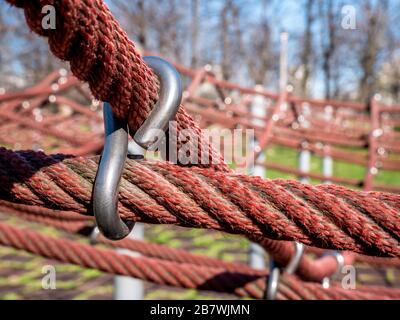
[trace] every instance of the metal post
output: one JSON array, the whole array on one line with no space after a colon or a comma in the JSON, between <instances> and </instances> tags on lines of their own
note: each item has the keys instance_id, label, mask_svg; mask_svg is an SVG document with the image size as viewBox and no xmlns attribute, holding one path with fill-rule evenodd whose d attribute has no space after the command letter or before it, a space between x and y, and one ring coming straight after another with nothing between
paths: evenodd
<instances>
[{"instance_id":1,"label":"metal post","mask_svg":"<svg viewBox=\"0 0 400 320\"><path fill-rule=\"evenodd\" d=\"M280 93L282 93L286 91L288 82L288 66L287 60L288 53L287 55L288 47L288 40L289 36L287 32L282 32L280 35L280 72L279 87Z\"/></svg>"},{"instance_id":2,"label":"metal post","mask_svg":"<svg viewBox=\"0 0 400 320\"><path fill-rule=\"evenodd\" d=\"M143 300L144 296L144 284L142 280L140 280L125 276L114 276L114 300ZM136 223L132 231L127 238L142 240L144 239L144 225L141 223ZM142 148L133 141L130 141L128 145L128 153L131 155L136 155L140 157L144 155L144 149ZM131 256L138 256L141 254L125 249L119 248L115 250L121 254L125 254Z\"/></svg>"},{"instance_id":3,"label":"metal post","mask_svg":"<svg viewBox=\"0 0 400 320\"><path fill-rule=\"evenodd\" d=\"M326 154L323 159L323 174L326 179L324 181L325 184L328 184L332 182L328 179L333 176L333 160L331 156L326 151ZM328 148L328 146L325 147Z\"/></svg>"},{"instance_id":4,"label":"metal post","mask_svg":"<svg viewBox=\"0 0 400 320\"><path fill-rule=\"evenodd\" d=\"M265 256L265 250L259 245L255 243L250 243L249 250L249 266L255 269L262 270L266 269Z\"/></svg>"},{"instance_id":5,"label":"metal post","mask_svg":"<svg viewBox=\"0 0 400 320\"><path fill-rule=\"evenodd\" d=\"M265 97L261 95L257 95L253 98L253 102L251 108L251 112L254 116L259 117L266 117L266 111L267 105ZM254 164L254 166L249 167L249 174L252 175L259 176L265 178L266 176L266 171L265 167L260 165ZM256 118L252 120L252 121L255 126L265 126L265 121L261 119ZM262 151L255 160L261 162L265 161L265 156ZM249 141L252 146L251 150L257 147L257 141ZM262 91L264 86L260 85L256 85L255 88L256 91Z\"/></svg>"},{"instance_id":6,"label":"metal post","mask_svg":"<svg viewBox=\"0 0 400 320\"><path fill-rule=\"evenodd\" d=\"M298 163L298 167L301 172L305 173L309 173L310 171L311 158L311 154L309 150L303 149L302 149L299 154ZM309 178L307 177L302 177L298 180L303 183L309 183Z\"/></svg>"},{"instance_id":7,"label":"metal post","mask_svg":"<svg viewBox=\"0 0 400 320\"><path fill-rule=\"evenodd\" d=\"M324 147L323 168L323 176L328 179L326 179L324 181L325 184L328 184L332 182L329 179L333 174L333 159L330 155L330 146L326 145ZM328 123L332 121L332 117L333 109L331 106L326 106L325 109L325 119Z\"/></svg>"},{"instance_id":8,"label":"metal post","mask_svg":"<svg viewBox=\"0 0 400 320\"><path fill-rule=\"evenodd\" d=\"M114 300L143 300L144 294L144 285L142 280L140 280L125 276L115 276L114 281ZM129 238L142 240L144 236L144 225L140 223L136 223L131 233L128 237ZM116 249L117 252L131 256L138 256L141 254L125 249Z\"/></svg>"},{"instance_id":9,"label":"metal post","mask_svg":"<svg viewBox=\"0 0 400 320\"><path fill-rule=\"evenodd\" d=\"M263 178L266 178L267 171L265 167L264 166L255 164L253 170L253 172L251 172L251 175L255 176L259 176ZM265 161L265 155L266 154L262 153L258 156L258 158L257 160L262 163Z\"/></svg>"},{"instance_id":10,"label":"metal post","mask_svg":"<svg viewBox=\"0 0 400 320\"><path fill-rule=\"evenodd\" d=\"M265 257L265 252L263 248L259 245L255 243L250 243L249 250L249 264L252 268L261 270L266 268ZM266 172L265 167L259 165L255 165L251 170L250 174L254 176L259 176L265 178L266 174ZM262 152L258 157L259 161L265 161L265 156Z\"/></svg>"},{"instance_id":11,"label":"metal post","mask_svg":"<svg viewBox=\"0 0 400 320\"><path fill-rule=\"evenodd\" d=\"M301 143L301 151L299 152L298 163L298 170L304 173L308 173L310 172L311 158L311 154L309 150L307 150L308 144L307 140ZM308 126L306 118L310 116L310 112L311 112L309 105L303 103L301 108L302 110L298 120L300 124L303 128ZM300 177L299 181L303 183L309 183L309 178L307 177Z\"/></svg>"}]
</instances>

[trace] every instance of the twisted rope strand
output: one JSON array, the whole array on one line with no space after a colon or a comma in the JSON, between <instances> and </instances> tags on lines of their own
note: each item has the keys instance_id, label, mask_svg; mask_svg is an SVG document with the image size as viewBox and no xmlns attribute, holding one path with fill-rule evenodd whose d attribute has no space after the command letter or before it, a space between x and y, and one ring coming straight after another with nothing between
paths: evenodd
<instances>
[{"instance_id":1,"label":"twisted rope strand","mask_svg":"<svg viewBox=\"0 0 400 320\"><path fill-rule=\"evenodd\" d=\"M105 3L101 0L66 0L62 1L46 0L31 0L27 1L7 0L10 4L24 9L25 17L29 28L39 35L47 37L50 49L54 55L63 60L70 62L72 73L80 80L87 82L94 97L102 101L109 101L113 111L118 119L127 120L131 136L135 133L147 117L158 100L159 82L155 74L146 64L133 43L113 16ZM177 133L189 129L193 136L186 141L191 150L196 150L199 159L207 158L208 162L200 163L199 166L212 166L215 170L230 171L222 157L202 134L201 130L190 115L180 106L176 116L177 126ZM40 9L45 5L53 5L57 13L56 28L45 30L41 24L43 16ZM182 144L178 140L178 147Z\"/></svg>"},{"instance_id":2,"label":"twisted rope strand","mask_svg":"<svg viewBox=\"0 0 400 320\"><path fill-rule=\"evenodd\" d=\"M20 229L0 221L0 244L20 249L49 258L90 268L98 269L105 272L134 277L159 284L179 287L230 293L243 297L262 298L267 276L263 271L254 270L235 272L229 271L223 268L213 268L188 264L182 264L142 257L137 258L119 254L111 250L98 248L68 240L49 237L28 229ZM294 277L284 276L281 281L278 290L278 299L383 299L400 298L400 290L394 289L390 290L385 287L383 291L378 287L372 287L372 291L355 291L338 288L324 289L320 284L302 283Z\"/></svg>"},{"instance_id":3,"label":"twisted rope strand","mask_svg":"<svg viewBox=\"0 0 400 320\"><path fill-rule=\"evenodd\" d=\"M162 207L166 223L209 228L247 235L251 239L261 239L266 236L275 239L295 239L307 244L317 243L321 247L333 246L370 254L398 256L399 242L398 212L385 202L385 215L381 214L382 199L369 199L370 195L351 194L350 190L341 190L331 187L323 191L289 182L275 181L274 185L240 176L225 176L206 171L189 173L185 184L178 182L178 170L146 163L141 167L127 165L129 174L126 179L127 183L121 187L125 191L133 191L149 203L141 204L126 197L121 200L123 217L131 218L132 211L150 221L157 218L156 211ZM78 1L10 1L13 5L24 7L27 21L32 30L49 38L49 45L54 54L65 60L70 60L72 71L82 80L88 81L95 96L111 101L115 114L122 119L128 118L129 126L134 132L145 119L158 97L158 80L143 61L128 38L103 2L94 0L84 2ZM57 207L63 199L67 209L83 213L90 211L90 184L94 178L94 173L86 168L76 168L74 172L67 172L69 167L53 170L54 161L44 156L36 164L37 158L21 153L18 159L13 159L17 169L13 172L30 183L15 188L14 198L48 207ZM41 26L39 9L45 4L54 4L61 16L57 21L57 31L44 31ZM182 108L177 115L179 129L194 128L198 139L203 143L200 130ZM69 178L74 173L89 179L72 184ZM227 166L220 161L220 165L215 168L228 172ZM219 157L208 144L211 158ZM157 190L154 181L160 182L161 186ZM176 198L171 197L167 191L172 191ZM34 171L45 165L46 169ZM14 178L6 181L14 184ZM89 160L90 168L95 163ZM394 201L398 209L398 199ZM147 206L148 211L141 211ZM9 172L4 168L3 174Z\"/></svg>"},{"instance_id":4,"label":"twisted rope strand","mask_svg":"<svg viewBox=\"0 0 400 320\"><path fill-rule=\"evenodd\" d=\"M340 250L347 250L370 255L400 257L400 249L397 229L386 231L390 225L398 225L400 218L399 208L400 196L392 194L357 192L334 186L308 186L295 181L269 180L241 175L221 173L205 168L184 168L165 162L127 160L126 169L122 178L120 192L120 213L123 218L151 223L175 224L186 227L209 228L235 234L242 234L254 241L260 241L266 238L282 240L295 240L311 246ZM97 168L98 157L65 159L61 155L48 156L43 153L30 151L16 152L0 148L0 172L12 173L12 176L4 174L0 176L0 189L4 200L25 204L35 204L52 209L78 212L84 214L91 213L90 202L91 191ZM386 199L380 209L374 206L366 210L356 204L365 196L379 203L382 197ZM354 201L350 203L341 201L338 195L342 189L352 193ZM378 218L385 215L385 210L391 210L392 214L385 217L385 229ZM54 190L47 187L50 183L54 185ZM19 194L27 191L24 195Z\"/></svg>"},{"instance_id":5,"label":"twisted rope strand","mask_svg":"<svg viewBox=\"0 0 400 320\"><path fill-rule=\"evenodd\" d=\"M180 263L188 263L210 267L219 267L224 268L230 271L249 271L249 266L238 263L228 263L218 259L192 254L182 250L138 240L126 239L119 241L110 241L99 235L97 242L112 246L123 248L139 252L146 256L168 261L172 261ZM52 226L67 232L76 233L93 228L93 222L91 218L77 215L73 213L58 211L47 209L7 203L6 201L0 201L1 211L24 219L30 221L42 223L46 225ZM295 274L303 280L310 281L321 282L324 277L329 277L337 271L337 261L332 255L326 255L312 261L308 256L303 256L297 269ZM265 239L260 243L264 248L280 266L285 267L290 261L294 253L294 247L292 242L280 241L274 241ZM378 266L400 266L400 259L380 258L358 255L344 251L343 255L345 259L344 264L348 265L356 261ZM314 248L308 248L308 251L315 251L319 256L324 250ZM78 223L75 218L80 218Z\"/></svg>"}]
</instances>

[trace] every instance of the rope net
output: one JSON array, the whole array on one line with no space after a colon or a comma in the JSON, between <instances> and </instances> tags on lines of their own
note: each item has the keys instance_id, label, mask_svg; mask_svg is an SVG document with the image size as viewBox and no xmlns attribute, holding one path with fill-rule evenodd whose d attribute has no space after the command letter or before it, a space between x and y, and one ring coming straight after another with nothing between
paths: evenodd
<instances>
[{"instance_id":1,"label":"rope net","mask_svg":"<svg viewBox=\"0 0 400 320\"><path fill-rule=\"evenodd\" d=\"M317 154L357 163L367 167L367 173L363 181L331 177L332 182L363 187L365 191L356 191L336 185L309 185L289 180L269 180L233 172L205 137L191 115L181 106L176 117L178 132L189 129L196 134L188 141L191 147L198 146L198 158L206 149L209 164L195 167L150 160L127 160L121 181L118 207L122 219L155 224L170 224L191 228L211 229L244 236L260 245L282 266L287 265L295 253L291 241L297 241L315 248L350 251L343 254L347 265L357 261L375 265L398 266L400 253L400 196L394 193L369 191L373 189L394 192L398 189L373 183L373 168L399 170L400 162L381 156L379 148L395 153L399 152L397 134L375 135L381 124L380 114L389 111L373 99L369 110L366 105L328 101L307 101L288 94L278 95L258 90L254 91L217 79L205 69L192 70L176 65L179 72L193 79L182 100L188 111L204 125L218 123L231 128L241 126L254 128L259 145L253 151L256 158L271 143L310 150ZM80 1L9 1L11 5L22 8L31 31L48 38L50 50L59 58L69 62L74 77L54 73L33 87L18 94L0 95L0 118L15 128L28 132L26 143L31 146L33 141L46 141L44 149L59 152L53 155L32 151L14 151L0 147L0 206L3 212L27 220L51 226L76 234L93 224L91 205L92 191L99 160L96 155L102 148L101 118L95 108L89 109L61 95L63 91L79 86L78 79L89 84L91 92L96 99L110 102L114 113L120 120L127 120L131 134L135 133L149 114L158 99L159 82L151 69L147 67L137 50L102 0ZM268 274L243 265L191 254L184 251L133 240L111 242L101 237L97 241L112 247L121 247L140 252L147 256L132 258L112 251L68 240L51 238L29 229L22 230L0 221L0 244L58 260L115 274L131 276L158 284L231 293L241 297L263 298ZM400 297L398 289L359 285L356 290L345 290L336 286L326 289L317 282L335 273L338 262L331 256L323 256L315 260L304 255L294 276L284 275L279 284L277 299L396 299ZM213 83L216 87L238 91L244 98L251 94L260 95L274 102L266 115L258 118L223 98L224 110L214 107L216 103L195 95L195 88L205 81ZM306 102L317 109L327 105L355 111L345 116L359 122L370 121L371 128L352 127L350 131L335 121L323 121L317 116L312 118L312 129L299 126L298 108ZM29 114L49 99L60 106L67 103L74 110L73 114L46 115L41 124L29 121ZM51 4L57 10L57 29L44 31L41 25L41 6ZM367 157L356 157L335 145L369 148ZM301 176L325 180L323 176L301 172L276 164L275 168ZM12 143L16 140L9 136L10 126L1 123L0 136ZM290 111L282 116L283 103L290 103ZM91 129L79 132L79 128L90 120ZM19 108L28 98L32 99L27 107ZM59 85L55 90L53 85L56 80ZM324 132L327 122L330 132ZM395 117L385 121L397 122ZM274 167L272 163L264 163L268 167ZM90 100L90 95L81 91Z\"/></svg>"}]
</instances>

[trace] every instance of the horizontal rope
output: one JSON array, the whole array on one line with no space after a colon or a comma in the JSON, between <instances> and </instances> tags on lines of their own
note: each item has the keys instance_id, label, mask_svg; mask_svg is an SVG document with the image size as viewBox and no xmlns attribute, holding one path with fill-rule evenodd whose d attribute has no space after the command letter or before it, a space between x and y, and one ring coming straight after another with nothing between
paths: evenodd
<instances>
[{"instance_id":1,"label":"horizontal rope","mask_svg":"<svg viewBox=\"0 0 400 320\"><path fill-rule=\"evenodd\" d=\"M112 250L97 248L74 241L49 237L28 229L20 229L0 221L0 244L23 250L49 258L86 267L95 269L114 274L130 276L159 284L178 287L229 293L244 297L262 298L264 292L267 275L257 270L253 270L253 274L242 272L234 272L219 268L200 267L192 264L181 264L143 257L132 257L118 253ZM400 298L400 290L375 287L371 287L372 292L365 290L348 290L337 288L324 289L320 284L304 283L291 276L283 276L279 282L277 298L282 299L387 299Z\"/></svg>"},{"instance_id":2,"label":"horizontal rope","mask_svg":"<svg viewBox=\"0 0 400 320\"><path fill-rule=\"evenodd\" d=\"M295 181L273 180L264 180L258 177L218 172L204 168L186 168L177 166L167 162L127 160L121 183L119 197L119 208L121 216L126 219L151 223L174 224L186 227L205 228L243 235L254 241L260 241L265 238L281 240L295 240L311 246L330 249L347 250L370 255L400 257L399 237L400 196L386 193L353 191L345 188L331 185L310 186ZM0 148L0 179L1 199L13 202L91 215L91 193L98 165L98 157L86 158L70 158L60 155L48 156L40 152L25 151L15 152Z\"/></svg>"},{"instance_id":3,"label":"horizontal rope","mask_svg":"<svg viewBox=\"0 0 400 320\"><path fill-rule=\"evenodd\" d=\"M146 256L164 260L213 267L221 267L231 271L249 270L249 266L239 263L228 263L222 260L199 255L192 254L184 250L173 248L163 245L151 243L134 239L126 239L119 241L110 241L99 235L97 241L111 246L123 248L138 252ZM72 218L80 218L89 219L88 224L84 222L77 222L63 212L37 207L32 207L36 210L29 210L31 206L12 204L5 201L0 201L0 212L2 212L23 218L25 220L42 223L68 232L88 234L88 230L93 228L94 221L90 217L78 216L74 213ZM321 249L308 247L307 251L316 253L320 258L313 260L304 254L296 271L296 275L305 281L310 281L321 282L323 278L329 277L336 272L338 267L336 259L331 255L323 255L327 253ZM260 243L269 254L281 267L285 267L290 261L294 253L294 247L292 242L280 241L274 241L266 239ZM359 255L347 252L343 252L344 260L344 265L349 265L356 261L376 266L400 266L400 259L392 258L381 258Z\"/></svg>"},{"instance_id":4,"label":"horizontal rope","mask_svg":"<svg viewBox=\"0 0 400 320\"><path fill-rule=\"evenodd\" d=\"M181 183L172 183L175 189L185 194L177 199L193 205L182 212L177 211L178 204L165 196L161 205L153 189L145 190L139 185L129 181L167 211L171 212L177 220L176 224L193 223L198 226L247 235L251 239L270 237L274 239L293 239L300 236L302 243L313 243L317 241L320 247L332 246L336 248L340 246L353 251L376 255L399 256L398 212L387 205L385 210L389 215L388 219L380 216L377 211L382 199L354 202L352 191L335 188L316 192L287 182L277 181L274 187L283 188L290 199L289 206L284 206L283 199L276 195L276 190L242 177L232 183L232 177L223 178L214 176L214 172L193 173L192 185L183 188ZM158 97L158 81L152 72L146 66L134 47L102 1L83 2L74 0L60 2L38 1L8 1L24 8L27 21L31 29L42 35L48 36L50 48L60 58L71 61L71 69L79 79L88 81L94 95L100 99L110 101L114 111L120 119L128 119L129 126L134 133L147 116ZM35 204L42 202L42 206L57 206L64 193L68 196L65 210L76 210L83 206L82 214L88 210L88 205L78 201L88 201L84 186L77 181L66 191L54 180L53 184L60 189L44 187L47 171L26 185L33 196L20 194L10 195L23 198L23 203ZM222 216L215 217L216 208L204 199L205 194L195 197L192 193L198 186L198 175L209 184L204 188L213 188L214 198L220 192L226 196L218 201L226 206ZM45 3L57 6L57 12L62 17L57 20L57 31L45 31L39 26L40 16L39 10ZM179 129L196 128L197 138L204 145L200 130L181 107L177 117ZM246 206L244 197L229 191L236 182L247 195L256 202ZM269 210L269 217L277 216L279 224L260 216L262 206ZM38 165L21 166L22 176L32 173L32 169ZM171 169L150 165L146 167L160 176L160 171ZM229 207L235 208L241 221L233 221L232 213L227 212ZM208 216L202 220L196 220L192 214L198 212ZM86 199L75 196L70 191L76 187ZM229 171L225 164L219 160L220 165L215 167L223 171ZM211 158L219 157L209 144ZM130 210L136 212L131 206L127 206L128 218L132 219ZM311 222L310 212L317 222L314 227ZM49 192L47 197L41 198L42 190ZM299 213L309 212L309 216L300 217ZM358 216L352 216L345 209L355 212ZM286 233L281 229L285 226L291 229ZM230 184L219 186L223 179ZM343 222L351 218L342 231ZM142 217L148 212L138 210ZM171 183L170 179L166 178L164 184ZM93 176L83 177L87 182ZM48 159L47 164L51 164L53 159ZM269 203L263 202L265 195ZM38 192L34 187L43 188ZM53 177L58 174L54 170ZM276 197L271 201L268 197Z\"/></svg>"}]
</instances>

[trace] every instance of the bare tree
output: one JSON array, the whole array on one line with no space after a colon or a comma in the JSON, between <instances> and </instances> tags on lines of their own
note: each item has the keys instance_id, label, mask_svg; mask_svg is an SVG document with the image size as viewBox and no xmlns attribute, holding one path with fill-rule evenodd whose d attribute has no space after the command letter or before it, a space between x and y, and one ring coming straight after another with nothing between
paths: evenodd
<instances>
[{"instance_id":1,"label":"bare tree","mask_svg":"<svg viewBox=\"0 0 400 320\"><path fill-rule=\"evenodd\" d=\"M379 87L384 95L388 96L389 102L390 103L400 102L400 55L398 54L400 46L397 21L400 19L400 2L395 2L390 9L391 15L388 14L387 31L386 33L387 37L385 57L378 80L380 82Z\"/></svg>"},{"instance_id":2,"label":"bare tree","mask_svg":"<svg viewBox=\"0 0 400 320\"><path fill-rule=\"evenodd\" d=\"M319 3L320 28L321 32L320 36L321 60L321 65L324 81L324 95L325 99L330 99L334 97L338 97L340 93L339 86L339 75L341 71L343 72L345 65L343 59L338 58L341 48L343 54L351 49L345 47L350 44L353 45L353 38L348 33L344 34L340 26L340 10L342 6L340 2L333 0L329 0ZM347 52L347 59L349 54Z\"/></svg>"},{"instance_id":3,"label":"bare tree","mask_svg":"<svg viewBox=\"0 0 400 320\"><path fill-rule=\"evenodd\" d=\"M149 16L144 0L132 0L128 1L124 0L112 0L112 3L115 7L120 20L123 24L125 30L127 30L143 48L147 48L148 42L148 30L146 21L148 20Z\"/></svg>"},{"instance_id":4,"label":"bare tree","mask_svg":"<svg viewBox=\"0 0 400 320\"><path fill-rule=\"evenodd\" d=\"M263 3L261 17L259 23L256 24L251 32L250 40L246 45L246 61L249 74L255 84L264 85L267 80L268 74L272 69L277 67L276 61L271 46L271 31L268 20L267 13L267 0L264 0Z\"/></svg>"},{"instance_id":5,"label":"bare tree","mask_svg":"<svg viewBox=\"0 0 400 320\"><path fill-rule=\"evenodd\" d=\"M198 46L199 24L199 0L191 0L191 66L192 68L196 68L198 63Z\"/></svg>"},{"instance_id":6,"label":"bare tree","mask_svg":"<svg viewBox=\"0 0 400 320\"><path fill-rule=\"evenodd\" d=\"M221 63L223 76L225 79L229 79L231 74L230 71L230 56L229 31L229 19L228 17L234 1L228 0L221 11L220 16L220 21L221 43L222 59Z\"/></svg>"},{"instance_id":7,"label":"bare tree","mask_svg":"<svg viewBox=\"0 0 400 320\"><path fill-rule=\"evenodd\" d=\"M308 95L308 84L311 73L311 65L313 53L313 43L312 28L314 21L314 14L313 10L314 6L314 0L307 0L306 3L305 15L306 17L306 24L303 43L303 48L301 54L301 62L303 69L303 75L301 81L301 90L303 95Z\"/></svg>"},{"instance_id":8,"label":"bare tree","mask_svg":"<svg viewBox=\"0 0 400 320\"><path fill-rule=\"evenodd\" d=\"M156 52L180 63L189 64L195 68L205 63L220 64L223 77L227 80L253 82L277 89L278 54L278 33L284 29L289 32L289 70L296 70L295 79L298 92L303 95L309 95L322 85L310 79L322 79L325 98L346 98L366 100L378 89L395 99L400 98L398 60L400 37L398 31L398 23L400 8L398 0L301 0L301 6L293 5L293 0L163 0L109 0L108 4L118 20L133 40L148 50ZM0 6L0 69L2 73L0 86L13 86L13 79L24 79L28 85L62 64L49 53L47 43L28 31L21 13L7 6ZM357 30L346 30L341 27L341 9L344 4L354 5L357 9ZM289 12L304 20L304 30L299 31L294 19L283 19ZM298 50L292 50L295 44Z\"/></svg>"},{"instance_id":9,"label":"bare tree","mask_svg":"<svg viewBox=\"0 0 400 320\"><path fill-rule=\"evenodd\" d=\"M220 13L220 21L219 25L220 31L221 55L221 65L223 78L228 80L232 78L233 74L234 65L237 59L241 56L242 50L242 38L240 26L240 11L239 7L234 0L225 1Z\"/></svg>"},{"instance_id":10,"label":"bare tree","mask_svg":"<svg viewBox=\"0 0 400 320\"><path fill-rule=\"evenodd\" d=\"M363 8L365 16L365 38L361 46L360 65L362 74L359 85L359 96L360 100L365 101L369 100L374 93L376 85L376 67L379 53L380 53L386 24L387 14L387 1L378 1L374 8L372 1L365 2Z\"/></svg>"}]
</instances>

